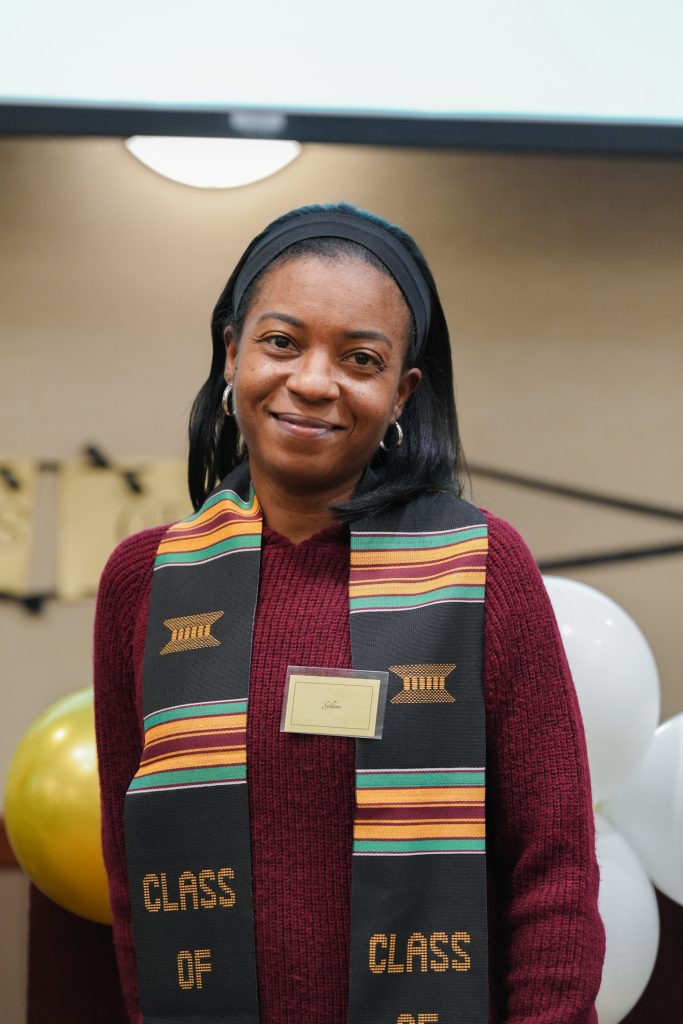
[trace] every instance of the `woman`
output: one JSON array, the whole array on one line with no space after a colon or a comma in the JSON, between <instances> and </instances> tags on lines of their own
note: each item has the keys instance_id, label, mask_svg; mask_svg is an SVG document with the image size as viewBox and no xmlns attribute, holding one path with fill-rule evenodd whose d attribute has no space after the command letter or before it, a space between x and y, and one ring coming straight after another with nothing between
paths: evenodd
<instances>
[{"instance_id":1,"label":"woman","mask_svg":"<svg viewBox=\"0 0 683 1024\"><path fill-rule=\"evenodd\" d=\"M137 533L115 549L101 578L95 630L95 690L104 838L120 974L131 1021L354 1022L483 1022L593 1024L606 942L597 906L598 874L586 744L576 696L551 606L537 568L521 537L507 522L461 498L463 465L454 404L448 331L432 275L413 240L394 225L345 203L296 209L273 222L248 246L213 311L213 364L191 414L189 481L195 515L181 523Z\"/></svg>"}]
</instances>

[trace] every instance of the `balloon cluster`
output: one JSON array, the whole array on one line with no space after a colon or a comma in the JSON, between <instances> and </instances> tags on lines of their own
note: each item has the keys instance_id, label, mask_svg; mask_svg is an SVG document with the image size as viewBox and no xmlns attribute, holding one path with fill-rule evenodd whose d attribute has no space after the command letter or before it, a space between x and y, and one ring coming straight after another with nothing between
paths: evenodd
<instances>
[{"instance_id":1,"label":"balloon cluster","mask_svg":"<svg viewBox=\"0 0 683 1024\"><path fill-rule=\"evenodd\" d=\"M543 577L555 613L575 685L585 729L592 784L596 831L596 854L600 871L599 909L606 931L606 953L601 984L596 1003L600 1024L618 1024L636 1004L651 977L659 946L659 915L654 886L670 898L683 905L683 713L657 727L660 711L660 686L654 657L640 629L629 615L605 594L580 582L560 577Z\"/></svg>"}]
</instances>

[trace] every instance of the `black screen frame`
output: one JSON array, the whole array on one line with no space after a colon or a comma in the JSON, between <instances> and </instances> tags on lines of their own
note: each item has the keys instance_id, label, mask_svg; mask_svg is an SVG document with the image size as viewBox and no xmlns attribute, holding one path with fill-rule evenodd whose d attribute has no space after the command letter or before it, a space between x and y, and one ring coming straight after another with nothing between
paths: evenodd
<instances>
[{"instance_id":1,"label":"black screen frame","mask_svg":"<svg viewBox=\"0 0 683 1024\"><path fill-rule=\"evenodd\" d=\"M124 106L0 103L0 136L65 136L128 137L132 135L289 139L306 142L428 148L656 156L683 156L683 126L661 123L640 123L529 119L471 119L358 115L343 113L178 109Z\"/></svg>"}]
</instances>

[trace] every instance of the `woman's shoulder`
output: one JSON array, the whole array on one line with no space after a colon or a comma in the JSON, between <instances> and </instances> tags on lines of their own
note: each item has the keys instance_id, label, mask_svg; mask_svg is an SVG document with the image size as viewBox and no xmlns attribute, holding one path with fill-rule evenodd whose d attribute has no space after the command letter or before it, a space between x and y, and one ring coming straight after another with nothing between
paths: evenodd
<instances>
[{"instance_id":1,"label":"woman's shoulder","mask_svg":"<svg viewBox=\"0 0 683 1024\"><path fill-rule=\"evenodd\" d=\"M530 551L521 533L512 523L496 514L484 506L480 506L480 511L485 517L488 529L489 557L500 557L506 554L515 557L525 557L530 556Z\"/></svg>"},{"instance_id":2,"label":"woman's shoulder","mask_svg":"<svg viewBox=\"0 0 683 1024\"><path fill-rule=\"evenodd\" d=\"M119 543L109 557L101 574L98 588L94 624L94 668L96 701L101 699L109 684L117 688L122 685L118 673L119 660L121 656L131 672L135 671L144 649L144 632L151 589L154 562L159 543L169 526L163 525L135 533Z\"/></svg>"},{"instance_id":3,"label":"woman's shoulder","mask_svg":"<svg viewBox=\"0 0 683 1024\"><path fill-rule=\"evenodd\" d=\"M485 517L488 529L487 582L487 593L506 604L517 601L522 597L530 598L541 592L545 598L545 586L535 558L521 533L513 524L484 507L479 508Z\"/></svg>"},{"instance_id":4,"label":"woman's shoulder","mask_svg":"<svg viewBox=\"0 0 683 1024\"><path fill-rule=\"evenodd\" d=\"M165 524L137 532L122 540L111 553L101 573L98 591L98 603L113 601L117 604L127 604L139 599L151 582L154 563L159 544L169 525Z\"/></svg>"},{"instance_id":5,"label":"woman's shoulder","mask_svg":"<svg viewBox=\"0 0 683 1024\"><path fill-rule=\"evenodd\" d=\"M486 579L485 617L487 642L494 657L499 660L513 650L517 659L523 659L527 667L544 652L562 650L562 643L551 600L538 564L520 532L510 523L482 507L489 529L489 544Z\"/></svg>"}]
</instances>

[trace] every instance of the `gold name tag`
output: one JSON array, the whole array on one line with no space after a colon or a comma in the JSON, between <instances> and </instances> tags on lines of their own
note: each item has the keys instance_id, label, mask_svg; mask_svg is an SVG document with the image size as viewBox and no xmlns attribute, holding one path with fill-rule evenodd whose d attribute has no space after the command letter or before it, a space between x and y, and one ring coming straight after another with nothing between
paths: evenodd
<instances>
[{"instance_id":1,"label":"gold name tag","mask_svg":"<svg viewBox=\"0 0 683 1024\"><path fill-rule=\"evenodd\" d=\"M280 731L297 733L381 739L388 681L388 672L377 672L288 666L287 681Z\"/></svg>"}]
</instances>

